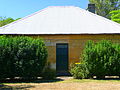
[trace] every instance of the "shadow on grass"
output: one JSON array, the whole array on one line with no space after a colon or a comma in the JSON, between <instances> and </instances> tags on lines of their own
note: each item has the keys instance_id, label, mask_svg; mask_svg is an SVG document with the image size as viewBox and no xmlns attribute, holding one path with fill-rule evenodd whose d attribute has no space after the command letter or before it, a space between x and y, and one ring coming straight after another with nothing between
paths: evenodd
<instances>
[{"instance_id":1,"label":"shadow on grass","mask_svg":"<svg viewBox=\"0 0 120 90\"><path fill-rule=\"evenodd\" d=\"M30 85L17 85L16 84L27 83L49 83L54 82L65 81L62 79L54 79L50 80L40 79L33 79L29 80L21 79L15 79L11 80L1 80L0 83L0 90L12 90L25 89L32 88L36 86ZM14 84L16 85L10 86L9 84ZM6 86L6 84L7 84L7 85Z\"/></svg>"},{"instance_id":2,"label":"shadow on grass","mask_svg":"<svg viewBox=\"0 0 120 90\"><path fill-rule=\"evenodd\" d=\"M17 85L13 86L5 85L1 83L0 84L0 90L13 90L24 89L33 88L35 86L29 85Z\"/></svg>"},{"instance_id":3,"label":"shadow on grass","mask_svg":"<svg viewBox=\"0 0 120 90\"><path fill-rule=\"evenodd\" d=\"M1 83L0 84L0 90L12 90L12 87L7 85L5 85Z\"/></svg>"},{"instance_id":4,"label":"shadow on grass","mask_svg":"<svg viewBox=\"0 0 120 90\"><path fill-rule=\"evenodd\" d=\"M39 80L33 81L33 83L50 83L54 82L65 81L62 79L58 79L48 80L43 79Z\"/></svg>"},{"instance_id":5,"label":"shadow on grass","mask_svg":"<svg viewBox=\"0 0 120 90\"><path fill-rule=\"evenodd\" d=\"M48 80L44 79L20 79L6 80L1 80L0 83L49 83L54 82L65 81L63 79L57 78L55 79Z\"/></svg>"}]
</instances>

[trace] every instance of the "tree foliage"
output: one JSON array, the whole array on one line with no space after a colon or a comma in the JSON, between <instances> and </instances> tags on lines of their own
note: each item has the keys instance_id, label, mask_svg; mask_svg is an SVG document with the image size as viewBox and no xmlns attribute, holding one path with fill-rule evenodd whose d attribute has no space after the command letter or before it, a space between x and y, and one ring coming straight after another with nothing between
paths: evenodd
<instances>
[{"instance_id":1,"label":"tree foliage","mask_svg":"<svg viewBox=\"0 0 120 90\"><path fill-rule=\"evenodd\" d=\"M21 18L15 19L9 17L9 18L4 17L0 17L0 27L1 27L8 24L17 20Z\"/></svg>"},{"instance_id":2,"label":"tree foliage","mask_svg":"<svg viewBox=\"0 0 120 90\"><path fill-rule=\"evenodd\" d=\"M109 12L113 10L117 10L120 9L120 0L89 0L90 3L94 3L96 6L96 13L101 16L108 18L110 18L109 13Z\"/></svg>"},{"instance_id":3,"label":"tree foliage","mask_svg":"<svg viewBox=\"0 0 120 90\"><path fill-rule=\"evenodd\" d=\"M111 16L111 20L116 21L114 22L120 23L120 10L115 10L110 12Z\"/></svg>"}]
</instances>

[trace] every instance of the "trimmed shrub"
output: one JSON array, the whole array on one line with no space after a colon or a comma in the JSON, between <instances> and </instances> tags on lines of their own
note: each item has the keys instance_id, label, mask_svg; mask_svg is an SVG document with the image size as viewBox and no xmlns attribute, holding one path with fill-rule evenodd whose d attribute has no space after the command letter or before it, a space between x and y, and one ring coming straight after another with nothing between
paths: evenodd
<instances>
[{"instance_id":1,"label":"trimmed shrub","mask_svg":"<svg viewBox=\"0 0 120 90\"><path fill-rule=\"evenodd\" d=\"M88 70L84 64L76 64L72 66L70 70L71 76L72 74L74 78L79 79L88 78L89 71Z\"/></svg>"},{"instance_id":2,"label":"trimmed shrub","mask_svg":"<svg viewBox=\"0 0 120 90\"><path fill-rule=\"evenodd\" d=\"M81 68L81 66L76 66L71 69L71 71L72 75L76 78L81 78L90 77L88 78L95 76L97 76L97 78L101 78L100 79L105 77L106 76L120 76L120 44L114 43L110 42L112 41L103 40L101 41L100 41L96 43L95 43L92 41L88 41L83 52L82 57L81 64L82 64L84 68ZM86 72L87 69L87 74Z\"/></svg>"},{"instance_id":3,"label":"trimmed shrub","mask_svg":"<svg viewBox=\"0 0 120 90\"><path fill-rule=\"evenodd\" d=\"M103 40L99 42L98 42L95 44L94 42L90 41L87 43L83 53L83 58L82 62L86 65L89 71L91 76L94 76L103 77L107 75L118 75L119 77L120 73L120 68L119 70L120 62L120 45L118 44L112 43L111 41Z\"/></svg>"},{"instance_id":4,"label":"trimmed shrub","mask_svg":"<svg viewBox=\"0 0 120 90\"><path fill-rule=\"evenodd\" d=\"M30 37L22 36L12 37L0 36L0 78L6 78L23 77L27 77L27 78L31 77L35 77L40 76L41 73L44 67L47 60L47 50L43 41L44 40L38 39L34 39Z\"/></svg>"},{"instance_id":5,"label":"trimmed shrub","mask_svg":"<svg viewBox=\"0 0 120 90\"><path fill-rule=\"evenodd\" d=\"M11 54L12 52L13 54L12 47L12 39L6 38L5 36L1 36L0 39L0 78L6 78L10 76L11 77L13 77L12 72L14 73L13 69L16 67L12 64L15 63Z\"/></svg>"}]
</instances>

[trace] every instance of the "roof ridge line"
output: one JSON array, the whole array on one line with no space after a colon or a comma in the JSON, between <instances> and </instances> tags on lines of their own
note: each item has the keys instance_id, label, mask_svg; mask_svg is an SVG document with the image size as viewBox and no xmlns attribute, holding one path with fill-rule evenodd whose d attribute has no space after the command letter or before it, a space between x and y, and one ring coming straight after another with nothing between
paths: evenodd
<instances>
[{"instance_id":1,"label":"roof ridge line","mask_svg":"<svg viewBox=\"0 0 120 90\"><path fill-rule=\"evenodd\" d=\"M93 13L86 10L88 12L92 15L99 17L103 20L106 20L110 23L112 23L120 27L120 24L116 22L111 20L99 15ZM83 8L82 10L84 10ZM80 7L80 9L81 9L81 8Z\"/></svg>"},{"instance_id":2,"label":"roof ridge line","mask_svg":"<svg viewBox=\"0 0 120 90\"><path fill-rule=\"evenodd\" d=\"M77 8L77 9L81 9L82 11L87 12L92 15L99 17L104 20L107 20L108 22L112 22L112 23L117 25L120 26L120 24L116 22L111 20L99 15L93 13L87 10L81 8Z\"/></svg>"}]
</instances>

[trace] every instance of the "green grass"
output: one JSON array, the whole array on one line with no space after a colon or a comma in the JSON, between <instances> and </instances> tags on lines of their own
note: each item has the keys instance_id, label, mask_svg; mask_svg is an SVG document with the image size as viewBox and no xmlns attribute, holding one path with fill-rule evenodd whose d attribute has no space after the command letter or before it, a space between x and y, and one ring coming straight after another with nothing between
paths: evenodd
<instances>
[{"instance_id":1,"label":"green grass","mask_svg":"<svg viewBox=\"0 0 120 90\"><path fill-rule=\"evenodd\" d=\"M56 83L60 84L61 83L66 84L70 84L70 86L72 82L73 84L76 83L82 83L83 84L84 83L86 85L90 83L96 84L96 83L100 84L105 83L103 84L112 83L117 84L115 83L119 84L120 83L120 79L116 80L118 79L101 80L93 79L73 79L63 80L62 82L62 79L48 80L44 80L40 79L38 80L27 82L14 82L16 83L10 82L0 83L0 89L7 90L21 90L22 88L22 90L30 88L32 88L36 87L35 84L39 84L40 85L42 83Z\"/></svg>"},{"instance_id":2,"label":"green grass","mask_svg":"<svg viewBox=\"0 0 120 90\"><path fill-rule=\"evenodd\" d=\"M58 83L69 83L73 82L71 83L75 82L79 83L92 82L100 83L111 82L120 82L120 80L116 80L118 79L114 80L113 79L107 80L102 80L90 79L70 79L65 81L61 81Z\"/></svg>"}]
</instances>

